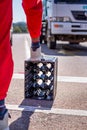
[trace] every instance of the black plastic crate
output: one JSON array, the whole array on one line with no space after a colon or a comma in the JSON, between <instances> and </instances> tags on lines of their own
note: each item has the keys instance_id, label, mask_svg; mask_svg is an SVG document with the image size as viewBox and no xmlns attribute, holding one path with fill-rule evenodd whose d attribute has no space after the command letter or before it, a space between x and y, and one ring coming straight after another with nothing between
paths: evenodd
<instances>
[{"instance_id":1,"label":"black plastic crate","mask_svg":"<svg viewBox=\"0 0 87 130\"><path fill-rule=\"evenodd\" d=\"M34 61L26 60L25 63L25 98L38 99L49 100L53 100L55 98L57 86L57 58L53 57L45 57L40 61Z\"/></svg>"}]
</instances>

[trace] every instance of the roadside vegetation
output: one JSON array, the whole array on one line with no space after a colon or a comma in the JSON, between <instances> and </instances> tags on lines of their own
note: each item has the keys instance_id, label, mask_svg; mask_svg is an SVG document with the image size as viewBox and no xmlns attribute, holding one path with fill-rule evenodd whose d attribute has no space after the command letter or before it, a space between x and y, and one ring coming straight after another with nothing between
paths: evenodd
<instances>
[{"instance_id":1,"label":"roadside vegetation","mask_svg":"<svg viewBox=\"0 0 87 130\"><path fill-rule=\"evenodd\" d=\"M18 23L13 23L13 33L28 33L28 31L27 26L25 22L16 22Z\"/></svg>"}]
</instances>

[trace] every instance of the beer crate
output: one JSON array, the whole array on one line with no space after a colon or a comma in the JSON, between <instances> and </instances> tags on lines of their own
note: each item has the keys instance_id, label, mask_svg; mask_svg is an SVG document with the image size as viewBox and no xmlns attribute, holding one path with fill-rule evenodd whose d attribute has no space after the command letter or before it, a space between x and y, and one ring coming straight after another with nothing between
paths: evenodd
<instances>
[{"instance_id":1,"label":"beer crate","mask_svg":"<svg viewBox=\"0 0 87 130\"><path fill-rule=\"evenodd\" d=\"M45 56L44 58L39 61L37 61L25 60L25 77L24 81L25 80L24 82L25 86L24 84L25 88L24 88L25 90L25 98L36 99L42 100L40 99L47 100L53 100L55 98L57 89L57 58L53 57L47 57Z\"/></svg>"}]
</instances>

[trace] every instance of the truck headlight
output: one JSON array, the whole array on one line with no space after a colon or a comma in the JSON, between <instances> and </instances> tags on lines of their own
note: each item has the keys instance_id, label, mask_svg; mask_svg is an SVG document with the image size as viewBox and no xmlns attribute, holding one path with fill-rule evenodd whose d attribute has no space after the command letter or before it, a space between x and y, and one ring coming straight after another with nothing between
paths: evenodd
<instances>
[{"instance_id":1,"label":"truck headlight","mask_svg":"<svg viewBox=\"0 0 87 130\"><path fill-rule=\"evenodd\" d=\"M71 19L68 17L63 17L63 21L66 22L71 22Z\"/></svg>"},{"instance_id":2,"label":"truck headlight","mask_svg":"<svg viewBox=\"0 0 87 130\"><path fill-rule=\"evenodd\" d=\"M66 16L62 17L50 17L49 21L50 19L50 21L54 21L57 22L55 21L60 22L71 22L71 21L70 17Z\"/></svg>"},{"instance_id":3,"label":"truck headlight","mask_svg":"<svg viewBox=\"0 0 87 130\"><path fill-rule=\"evenodd\" d=\"M71 19L69 17L65 16L66 17L58 17L57 16L56 21L61 22L71 22Z\"/></svg>"},{"instance_id":4,"label":"truck headlight","mask_svg":"<svg viewBox=\"0 0 87 130\"><path fill-rule=\"evenodd\" d=\"M50 21L56 21L56 17L50 17Z\"/></svg>"}]
</instances>

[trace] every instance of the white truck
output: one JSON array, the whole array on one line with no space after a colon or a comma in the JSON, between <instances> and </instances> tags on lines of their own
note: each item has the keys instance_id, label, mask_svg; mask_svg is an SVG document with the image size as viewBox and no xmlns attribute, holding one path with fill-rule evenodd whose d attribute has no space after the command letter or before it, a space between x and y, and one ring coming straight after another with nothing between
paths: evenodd
<instances>
[{"instance_id":1,"label":"white truck","mask_svg":"<svg viewBox=\"0 0 87 130\"><path fill-rule=\"evenodd\" d=\"M71 44L79 44L81 42L87 41L87 0L43 0L43 18L42 31L40 39L40 41L44 40L47 44L47 46L51 49L55 49L56 47L56 41L59 40L63 41L67 41Z\"/></svg>"}]
</instances>

